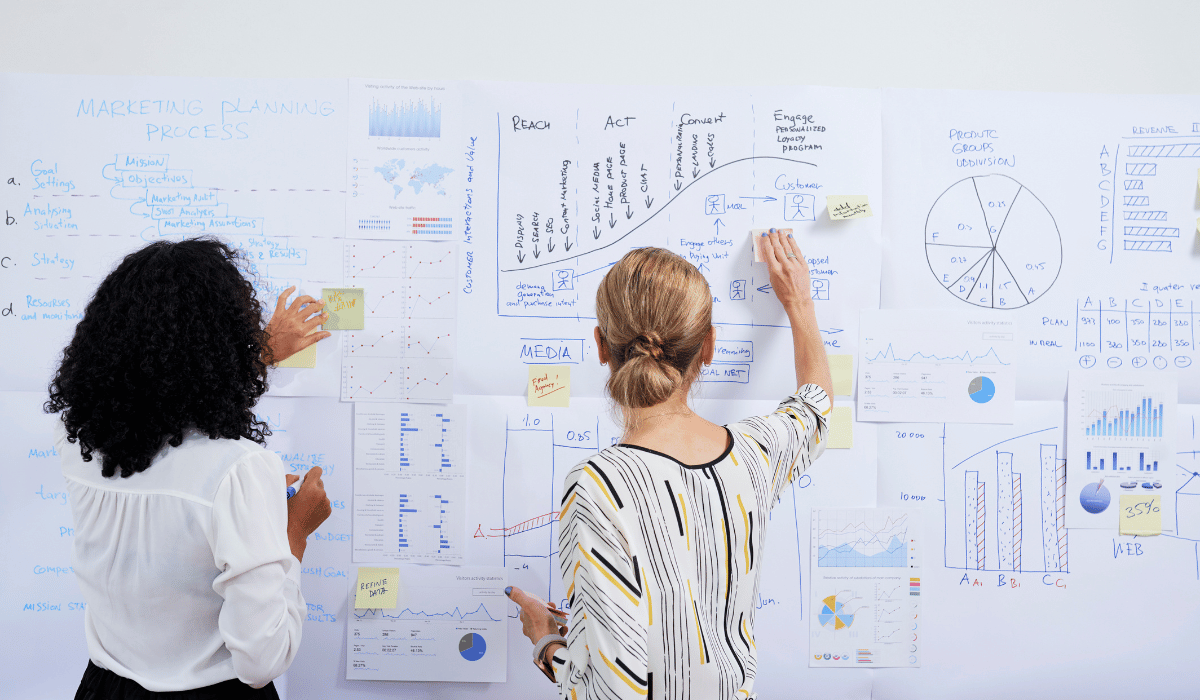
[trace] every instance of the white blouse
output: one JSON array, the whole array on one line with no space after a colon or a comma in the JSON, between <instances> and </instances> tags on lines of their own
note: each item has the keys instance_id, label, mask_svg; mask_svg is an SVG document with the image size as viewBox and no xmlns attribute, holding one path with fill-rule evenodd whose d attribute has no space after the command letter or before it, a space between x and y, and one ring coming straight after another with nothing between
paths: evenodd
<instances>
[{"instance_id":1,"label":"white blouse","mask_svg":"<svg viewBox=\"0 0 1200 700\"><path fill-rule=\"evenodd\" d=\"M285 672L298 650L306 605L300 590L300 565L289 548L284 470L279 456L248 440L213 439L190 430L179 447L165 447L147 470L128 477L102 478L99 457L84 463L78 444L67 443L65 427L59 422L56 437L74 520L74 570L86 602L85 629L90 658L96 664L155 692L198 688L236 678L257 688Z\"/></svg>"}]
</instances>

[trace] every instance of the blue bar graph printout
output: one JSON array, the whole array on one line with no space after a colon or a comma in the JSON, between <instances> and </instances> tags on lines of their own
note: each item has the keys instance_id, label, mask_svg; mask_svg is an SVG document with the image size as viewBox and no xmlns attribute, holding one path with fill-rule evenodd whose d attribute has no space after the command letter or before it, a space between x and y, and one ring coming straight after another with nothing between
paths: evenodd
<instances>
[{"instance_id":1,"label":"blue bar graph printout","mask_svg":"<svg viewBox=\"0 0 1200 700\"><path fill-rule=\"evenodd\" d=\"M1149 397L1142 399L1141 403L1135 411L1119 410L1110 418L1109 410L1102 411L1100 418L1086 428L1085 434L1089 436L1140 437L1162 437L1164 408L1161 402L1155 407Z\"/></svg>"},{"instance_id":2,"label":"blue bar graph printout","mask_svg":"<svg viewBox=\"0 0 1200 700\"><path fill-rule=\"evenodd\" d=\"M427 102L423 99L398 103L393 103L389 106L373 99L368 114L368 136L377 137L441 138L442 109L431 99Z\"/></svg>"}]
</instances>

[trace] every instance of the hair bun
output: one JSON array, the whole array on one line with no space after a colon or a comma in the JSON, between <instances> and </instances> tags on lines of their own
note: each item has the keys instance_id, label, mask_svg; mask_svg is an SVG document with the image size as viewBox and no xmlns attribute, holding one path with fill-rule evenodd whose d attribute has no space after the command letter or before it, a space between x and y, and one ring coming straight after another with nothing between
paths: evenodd
<instances>
[{"instance_id":1,"label":"hair bun","mask_svg":"<svg viewBox=\"0 0 1200 700\"><path fill-rule=\"evenodd\" d=\"M631 340L627 346L626 353L626 358L631 359L636 356L648 356L657 361L662 360L665 355L662 338L658 333L651 331L636 336Z\"/></svg>"},{"instance_id":2,"label":"hair bun","mask_svg":"<svg viewBox=\"0 0 1200 700\"><path fill-rule=\"evenodd\" d=\"M609 395L623 408L639 408L657 405L692 383L699 375L699 357L712 327L711 310L713 298L708 284L696 267L676 254L662 248L648 247L631 250L606 272L596 291L597 340L608 352L611 373L606 384Z\"/></svg>"}]
</instances>

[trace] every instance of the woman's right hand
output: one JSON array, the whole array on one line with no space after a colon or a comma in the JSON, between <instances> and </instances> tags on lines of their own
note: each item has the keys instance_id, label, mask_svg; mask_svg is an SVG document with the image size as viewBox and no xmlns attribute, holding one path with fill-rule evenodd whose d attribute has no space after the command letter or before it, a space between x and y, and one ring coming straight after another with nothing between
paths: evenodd
<instances>
[{"instance_id":1,"label":"woman's right hand","mask_svg":"<svg viewBox=\"0 0 1200 700\"><path fill-rule=\"evenodd\" d=\"M780 229L772 228L764 237L762 244L762 254L768 264L771 286L788 313L811 304L811 285L809 272L806 261L795 239L782 233Z\"/></svg>"},{"instance_id":2,"label":"woman's right hand","mask_svg":"<svg viewBox=\"0 0 1200 700\"><path fill-rule=\"evenodd\" d=\"M287 501L288 513L288 536L292 551L298 560L302 560L308 537L328 518L332 511L330 500L326 494L321 476L322 472L321 467L313 467L306 474L299 490Z\"/></svg>"}]
</instances>

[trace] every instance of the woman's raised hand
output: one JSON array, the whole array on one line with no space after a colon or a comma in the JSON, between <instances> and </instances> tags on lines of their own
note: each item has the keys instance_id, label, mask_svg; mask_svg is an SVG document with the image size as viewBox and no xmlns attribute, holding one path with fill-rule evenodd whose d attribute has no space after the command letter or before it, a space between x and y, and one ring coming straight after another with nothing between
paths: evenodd
<instances>
[{"instance_id":1,"label":"woman's raised hand","mask_svg":"<svg viewBox=\"0 0 1200 700\"><path fill-rule=\"evenodd\" d=\"M785 235L778 229L773 228L763 236L761 251L768 265L772 289L790 315L796 308L811 305L811 285L809 272L806 261L795 239L789 234Z\"/></svg>"},{"instance_id":2,"label":"woman's raised hand","mask_svg":"<svg viewBox=\"0 0 1200 700\"><path fill-rule=\"evenodd\" d=\"M306 295L299 296L288 307L286 300L297 288L293 286L283 291L278 298L276 308L266 328L270 349L264 348L264 354L273 364L277 364L299 351L331 335L328 331L312 332L329 316L321 311L324 303Z\"/></svg>"}]
</instances>

